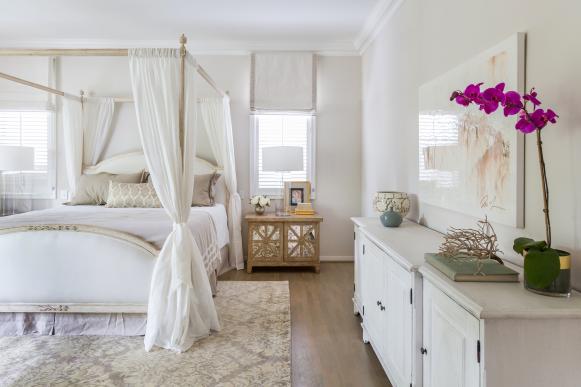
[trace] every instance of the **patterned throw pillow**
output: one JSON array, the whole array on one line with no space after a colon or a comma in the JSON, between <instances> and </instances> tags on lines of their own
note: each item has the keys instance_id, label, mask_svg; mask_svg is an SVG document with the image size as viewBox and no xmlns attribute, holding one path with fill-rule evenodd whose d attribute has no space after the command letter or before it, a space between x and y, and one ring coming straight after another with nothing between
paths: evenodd
<instances>
[{"instance_id":1,"label":"patterned throw pillow","mask_svg":"<svg viewBox=\"0 0 581 387\"><path fill-rule=\"evenodd\" d=\"M153 186L151 183L138 183L134 184L130 183L121 183L110 181L109 190L106 207L113 208L158 208L162 206Z\"/></svg>"}]
</instances>

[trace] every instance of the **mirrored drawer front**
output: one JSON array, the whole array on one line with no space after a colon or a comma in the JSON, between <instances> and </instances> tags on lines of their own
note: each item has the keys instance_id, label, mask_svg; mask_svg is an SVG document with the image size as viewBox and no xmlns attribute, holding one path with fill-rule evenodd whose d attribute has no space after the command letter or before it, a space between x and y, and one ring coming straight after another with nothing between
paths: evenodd
<instances>
[{"instance_id":1,"label":"mirrored drawer front","mask_svg":"<svg viewBox=\"0 0 581 387\"><path fill-rule=\"evenodd\" d=\"M286 226L287 245L286 243L286 261L310 261L314 259L318 256L318 223L289 223Z\"/></svg>"},{"instance_id":2,"label":"mirrored drawer front","mask_svg":"<svg viewBox=\"0 0 581 387\"><path fill-rule=\"evenodd\" d=\"M258 261L279 262L283 261L283 223L251 223L249 226L250 239L249 243L253 258Z\"/></svg>"}]
</instances>

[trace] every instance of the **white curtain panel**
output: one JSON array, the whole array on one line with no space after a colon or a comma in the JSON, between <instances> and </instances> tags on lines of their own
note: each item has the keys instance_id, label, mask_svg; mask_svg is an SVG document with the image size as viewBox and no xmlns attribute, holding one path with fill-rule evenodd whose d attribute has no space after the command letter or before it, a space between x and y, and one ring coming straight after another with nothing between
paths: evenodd
<instances>
[{"instance_id":1,"label":"white curtain panel","mask_svg":"<svg viewBox=\"0 0 581 387\"><path fill-rule=\"evenodd\" d=\"M219 166L223 168L225 181L229 192L228 221L230 236L230 241L229 258L231 266L235 266L239 270L244 268L241 227L241 198L237 191L237 185L235 161L230 103L230 97L226 96L222 98L205 98L201 99L199 104L202 120L207 133L212 151Z\"/></svg>"},{"instance_id":2,"label":"white curtain panel","mask_svg":"<svg viewBox=\"0 0 581 387\"><path fill-rule=\"evenodd\" d=\"M220 326L212 297L209 280L204 267L200 251L187 225L192 200L194 180L194 165L196 142L196 99L194 83L196 75L196 63L188 53L185 71L185 140L183 158L180 151L178 107L180 80L180 58L178 49L129 49L130 73L140 135L147 164L155 189L164 208L173 221L173 230L162 247L152 275L148 309L148 317L144 348L149 351L154 345L180 352L188 350L196 340L208 336L212 330L219 330Z\"/></svg>"},{"instance_id":3,"label":"white curtain panel","mask_svg":"<svg viewBox=\"0 0 581 387\"><path fill-rule=\"evenodd\" d=\"M111 134L111 124L113 117L115 106L114 98L90 98L85 101L84 108L84 139L83 137L84 148L83 161L85 166L95 165L100 161Z\"/></svg>"},{"instance_id":4,"label":"white curtain panel","mask_svg":"<svg viewBox=\"0 0 581 387\"><path fill-rule=\"evenodd\" d=\"M257 53L252 55L251 92L251 110L279 110L312 111L316 109L315 103L316 99L316 57L313 53L299 52L279 52L275 53Z\"/></svg>"},{"instance_id":5,"label":"white curtain panel","mask_svg":"<svg viewBox=\"0 0 581 387\"><path fill-rule=\"evenodd\" d=\"M64 150L66 173L69 186L70 195L73 196L76 191L77 183L82 171L83 153L83 121L82 104L78 101L67 98L62 98L63 114Z\"/></svg>"}]
</instances>

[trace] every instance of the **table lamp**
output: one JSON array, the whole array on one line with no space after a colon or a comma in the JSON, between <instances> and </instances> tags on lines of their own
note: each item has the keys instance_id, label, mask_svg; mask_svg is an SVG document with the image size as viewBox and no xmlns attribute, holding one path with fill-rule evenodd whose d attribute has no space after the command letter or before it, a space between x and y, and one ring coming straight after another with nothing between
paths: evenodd
<instances>
[{"instance_id":1,"label":"table lamp","mask_svg":"<svg viewBox=\"0 0 581 387\"><path fill-rule=\"evenodd\" d=\"M0 145L0 195L1 202L0 211L0 215L4 215L4 203L6 196L4 172L17 171L27 171L34 170L34 147L18 146L10 146Z\"/></svg>"},{"instance_id":2,"label":"table lamp","mask_svg":"<svg viewBox=\"0 0 581 387\"><path fill-rule=\"evenodd\" d=\"M303 155L303 148L299 146L275 146L271 147L266 147L262 148L262 171L275 172L280 173L281 179L281 197L284 201L284 173L299 171L304 170ZM288 216L289 214L286 208L281 209L283 210L277 210L277 216Z\"/></svg>"}]
</instances>

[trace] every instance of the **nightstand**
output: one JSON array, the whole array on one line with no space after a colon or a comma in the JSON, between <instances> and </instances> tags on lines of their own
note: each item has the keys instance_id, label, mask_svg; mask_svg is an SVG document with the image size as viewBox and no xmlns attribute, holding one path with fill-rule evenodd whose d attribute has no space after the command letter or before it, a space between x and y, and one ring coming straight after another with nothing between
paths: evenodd
<instances>
[{"instance_id":1,"label":"nightstand","mask_svg":"<svg viewBox=\"0 0 581 387\"><path fill-rule=\"evenodd\" d=\"M261 215L246 215L245 218L248 223L248 253L247 272L251 273L254 266L281 267L313 267L318 274L320 267L319 253L320 241L320 224L324 219L318 215L301 215L279 216L268 214Z\"/></svg>"}]
</instances>

